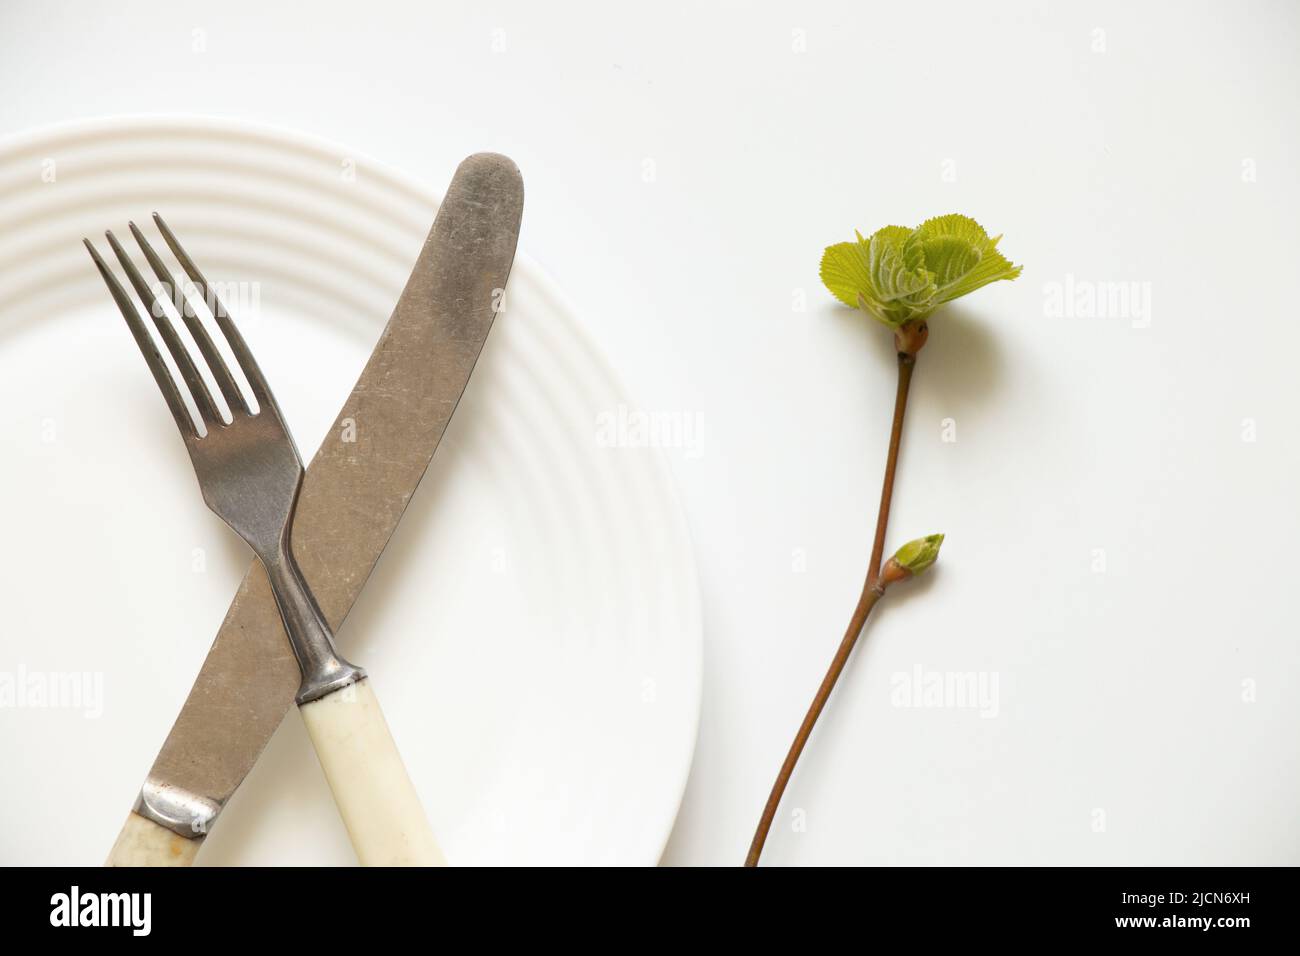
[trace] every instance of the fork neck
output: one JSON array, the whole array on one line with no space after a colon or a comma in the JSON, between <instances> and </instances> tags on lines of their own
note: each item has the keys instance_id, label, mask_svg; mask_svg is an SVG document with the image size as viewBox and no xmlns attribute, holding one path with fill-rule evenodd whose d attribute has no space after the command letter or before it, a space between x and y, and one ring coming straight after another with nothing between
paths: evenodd
<instances>
[{"instance_id":1,"label":"fork neck","mask_svg":"<svg viewBox=\"0 0 1300 956\"><path fill-rule=\"evenodd\" d=\"M332 631L303 576L289 546L287 536L275 551L261 556L291 646L299 664L302 679L296 700L299 705L315 700L358 681L366 676L364 669L349 662L335 650Z\"/></svg>"}]
</instances>

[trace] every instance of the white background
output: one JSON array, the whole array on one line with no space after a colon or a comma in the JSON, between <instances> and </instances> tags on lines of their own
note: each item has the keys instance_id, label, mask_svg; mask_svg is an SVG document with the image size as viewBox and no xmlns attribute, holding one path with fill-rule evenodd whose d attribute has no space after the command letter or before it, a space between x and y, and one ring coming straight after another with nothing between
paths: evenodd
<instances>
[{"instance_id":1,"label":"white background","mask_svg":"<svg viewBox=\"0 0 1300 956\"><path fill-rule=\"evenodd\" d=\"M315 3L301 15L240 1L122 5L6 2L0 9L0 135L85 116L179 110L259 121L330 137L442 188L462 155L486 148L509 153L523 169L528 195L521 246L554 276L641 406L700 426L700 439L668 450L697 548L705 614L705 685L698 754L666 863L738 864L785 749L847 621L866 567L894 385L889 333L832 302L816 278L821 247L879 227L959 210L983 221L1026 272L943 310L917 366L889 544L938 529L949 535L937 571L881 603L794 777L764 859L773 863L1300 863L1295 563L1299 325L1290 286L1297 261L1299 10L1293 3L1001 4L808 3L615 5ZM892 676L975 671L997 680L996 709L893 707ZM1150 315L1052 316L1048 287L1083 283L1133 282L1150 291Z\"/></svg>"}]
</instances>

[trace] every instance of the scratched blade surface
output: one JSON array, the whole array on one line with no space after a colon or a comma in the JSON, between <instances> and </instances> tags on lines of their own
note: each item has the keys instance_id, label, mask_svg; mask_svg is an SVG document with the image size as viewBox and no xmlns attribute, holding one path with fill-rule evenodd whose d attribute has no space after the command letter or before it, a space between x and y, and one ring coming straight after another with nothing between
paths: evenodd
<instances>
[{"instance_id":1,"label":"scratched blade surface","mask_svg":"<svg viewBox=\"0 0 1300 956\"><path fill-rule=\"evenodd\" d=\"M458 403L486 339L515 254L523 203L523 184L516 165L504 156L477 153L459 165L408 281L378 343L329 435L307 468L292 539L295 555L326 617L337 632L370 575L422 477ZM300 676L261 564L252 562L189 695L152 768L145 791L196 797L220 809L247 775L294 700ZM355 421L355 442L342 442L344 418Z\"/></svg>"}]
</instances>

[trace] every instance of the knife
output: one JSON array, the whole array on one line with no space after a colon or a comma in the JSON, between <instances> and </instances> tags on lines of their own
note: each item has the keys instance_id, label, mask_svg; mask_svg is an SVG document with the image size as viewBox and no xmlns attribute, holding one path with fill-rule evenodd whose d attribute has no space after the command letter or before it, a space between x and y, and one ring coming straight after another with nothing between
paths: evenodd
<instances>
[{"instance_id":1,"label":"knife","mask_svg":"<svg viewBox=\"0 0 1300 956\"><path fill-rule=\"evenodd\" d=\"M335 423L305 473L293 535L293 549L303 573L331 627L338 633L422 478L470 377L500 304L516 250L523 203L523 183L515 163L501 155L480 152L459 165L412 272L379 341ZM244 578L187 699L159 753L109 857L108 866L190 865L229 798L251 769L294 700L301 677L262 566L256 561Z\"/></svg>"}]
</instances>

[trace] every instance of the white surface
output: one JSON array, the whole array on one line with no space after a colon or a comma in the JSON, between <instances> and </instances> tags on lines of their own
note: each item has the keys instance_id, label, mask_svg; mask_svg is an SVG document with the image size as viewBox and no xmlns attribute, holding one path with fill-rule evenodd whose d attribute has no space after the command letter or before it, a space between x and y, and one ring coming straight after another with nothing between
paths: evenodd
<instances>
[{"instance_id":1,"label":"white surface","mask_svg":"<svg viewBox=\"0 0 1300 956\"><path fill-rule=\"evenodd\" d=\"M1300 761L1293 741L1300 716L1294 599L1300 331L1288 286L1298 253L1297 7L1292 3L741 3L621 7L613 5L318 3L307 18L236 0L225 4L151 3L93 16L45 2L0 7L0 82L12 92L0 121L9 132L71 117L144 110L194 110L266 121L348 142L436 186L470 150L496 148L519 161L529 188L521 246L548 268L643 408L678 413L703 431L670 454L699 557L706 632L704 712L693 774L666 861L739 863L782 755L847 621L865 569L894 384L887 334L835 305L816 280L820 248L862 229L961 210L996 230L1024 277L983 290L937 317L917 371L890 542L938 529L949 534L937 572L880 607L795 777L765 858L773 863L1300 863ZM924 670L999 674L999 713L891 707L891 675ZM1151 323L1047 316L1044 284L1076 280L1150 282ZM955 419L957 442L941 441L943 419ZM1093 573L1093 549L1105 549L1106 572Z\"/></svg>"},{"instance_id":2,"label":"white surface","mask_svg":"<svg viewBox=\"0 0 1300 956\"><path fill-rule=\"evenodd\" d=\"M206 508L172 418L78 238L160 209L212 282L234 284L220 295L256 354L302 447L317 448L378 338L434 218L434 197L383 167L331 145L239 124L167 120L78 123L0 145L0 272L0 405L15 410L15 426L0 434L5 500L22 504L7 515L0 579L7 582L0 676L27 692L0 712L11 786L0 788L0 832L0 861L97 863L171 725L252 555ZM698 724L701 642L697 583L685 525L658 452L603 447L595 438L597 415L628 401L537 265L520 256L483 354L419 491L338 637L344 652L380 680L395 738L449 860L457 864L508 862L654 863L663 851L685 783ZM200 858L201 863L354 863L355 859L299 720L290 718L223 813ZM59 157L50 184L31 174L50 154Z\"/></svg>"},{"instance_id":3,"label":"white surface","mask_svg":"<svg viewBox=\"0 0 1300 956\"><path fill-rule=\"evenodd\" d=\"M425 812L389 730L369 677L298 708L362 866L446 866L446 859L439 848Z\"/></svg>"}]
</instances>

